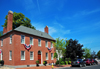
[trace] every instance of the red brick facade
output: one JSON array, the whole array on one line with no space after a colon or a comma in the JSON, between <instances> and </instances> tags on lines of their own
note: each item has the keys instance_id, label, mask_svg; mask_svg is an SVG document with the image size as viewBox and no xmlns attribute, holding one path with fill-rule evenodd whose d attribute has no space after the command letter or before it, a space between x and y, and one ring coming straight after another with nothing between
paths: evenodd
<instances>
[{"instance_id":1,"label":"red brick facade","mask_svg":"<svg viewBox=\"0 0 100 69\"><path fill-rule=\"evenodd\" d=\"M11 12L10 15L8 12L8 19L10 19L10 21L7 21L11 24L7 25L7 31L5 31L5 27L3 31L4 33L10 31L11 29L12 31L8 33L7 33L4 35L0 37L0 49L2 49L2 56L3 54L2 59L4 60L4 64L7 65L15 66L20 65L31 65L36 64L36 62L38 59L38 51L41 51L41 58L42 56L41 60L41 64L43 64L43 60L44 62L45 60L48 62L46 63L50 63L54 62L55 64L56 60L56 59L53 58L53 60L51 60L51 54L52 52L54 56L54 51L55 53L54 48L55 47L53 47L51 52L50 53L45 45L45 41L47 40L48 42L48 46L50 49L51 45L51 41L54 41L49 39L48 39L37 36L32 35L16 31L12 30L12 29L11 27L12 23L11 21L13 20L11 20L13 16ZM30 50L25 49L25 48L23 44L21 44L21 35L24 35L25 37L25 44L30 44L30 37L33 37L33 44ZM21 51L25 51L25 60L21 60ZM34 52L33 53L33 60L30 60L30 51ZM12 60L9 60L9 52L12 51ZM41 39L41 46L38 46L38 39ZM10 35L12 35L12 42L10 45ZM48 59L47 61L46 59L46 53L48 53ZM1 46L2 38L3 40L3 46ZM48 34L48 29L46 31ZM12 17L9 17L10 16Z\"/></svg>"}]
</instances>

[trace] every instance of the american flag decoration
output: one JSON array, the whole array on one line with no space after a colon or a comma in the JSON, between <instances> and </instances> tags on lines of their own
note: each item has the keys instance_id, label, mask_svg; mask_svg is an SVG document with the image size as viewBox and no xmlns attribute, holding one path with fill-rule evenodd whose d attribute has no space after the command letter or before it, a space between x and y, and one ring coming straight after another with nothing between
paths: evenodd
<instances>
[{"instance_id":1,"label":"american flag decoration","mask_svg":"<svg viewBox=\"0 0 100 69\"><path fill-rule=\"evenodd\" d=\"M24 46L27 50L31 49L32 46L27 44L23 44Z\"/></svg>"},{"instance_id":2,"label":"american flag decoration","mask_svg":"<svg viewBox=\"0 0 100 69\"><path fill-rule=\"evenodd\" d=\"M48 47L47 49L48 49L50 53L52 51L52 49Z\"/></svg>"}]
</instances>

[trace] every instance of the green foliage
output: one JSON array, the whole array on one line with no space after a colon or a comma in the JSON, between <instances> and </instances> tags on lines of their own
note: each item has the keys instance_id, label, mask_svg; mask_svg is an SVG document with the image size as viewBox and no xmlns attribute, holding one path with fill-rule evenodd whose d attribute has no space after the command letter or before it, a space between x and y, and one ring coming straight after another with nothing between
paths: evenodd
<instances>
[{"instance_id":1,"label":"green foliage","mask_svg":"<svg viewBox=\"0 0 100 69\"><path fill-rule=\"evenodd\" d=\"M54 58L58 58L58 56L56 52L54 54Z\"/></svg>"},{"instance_id":2,"label":"green foliage","mask_svg":"<svg viewBox=\"0 0 100 69\"><path fill-rule=\"evenodd\" d=\"M43 61L43 64L47 64L47 61Z\"/></svg>"},{"instance_id":3,"label":"green foliage","mask_svg":"<svg viewBox=\"0 0 100 69\"><path fill-rule=\"evenodd\" d=\"M39 60L38 61L37 59L36 64L39 64Z\"/></svg>"},{"instance_id":4,"label":"green foliage","mask_svg":"<svg viewBox=\"0 0 100 69\"><path fill-rule=\"evenodd\" d=\"M20 26L21 25L34 29L36 28L33 26L32 25L30 22L32 21L28 18L23 15L25 14L19 13L14 12L13 15L13 29L15 29L15 28ZM5 20L5 21L4 25L1 26L6 27L7 27L7 19L8 15L6 15Z\"/></svg>"},{"instance_id":5,"label":"green foliage","mask_svg":"<svg viewBox=\"0 0 100 69\"><path fill-rule=\"evenodd\" d=\"M85 56L85 58L90 58L91 57L90 53L87 53Z\"/></svg>"},{"instance_id":6,"label":"green foliage","mask_svg":"<svg viewBox=\"0 0 100 69\"><path fill-rule=\"evenodd\" d=\"M59 60L57 60L56 63L57 66L59 64Z\"/></svg>"},{"instance_id":7,"label":"green foliage","mask_svg":"<svg viewBox=\"0 0 100 69\"><path fill-rule=\"evenodd\" d=\"M65 62L63 61L61 61L61 65L65 65Z\"/></svg>"},{"instance_id":8,"label":"green foliage","mask_svg":"<svg viewBox=\"0 0 100 69\"><path fill-rule=\"evenodd\" d=\"M71 64L71 61L68 61L69 64Z\"/></svg>"},{"instance_id":9,"label":"green foliage","mask_svg":"<svg viewBox=\"0 0 100 69\"><path fill-rule=\"evenodd\" d=\"M91 56L91 49L85 48L83 48L84 52L84 53L83 57L88 58L92 57Z\"/></svg>"},{"instance_id":10,"label":"green foliage","mask_svg":"<svg viewBox=\"0 0 100 69\"><path fill-rule=\"evenodd\" d=\"M68 61L64 61L66 62L66 65L68 65Z\"/></svg>"},{"instance_id":11,"label":"green foliage","mask_svg":"<svg viewBox=\"0 0 100 69\"><path fill-rule=\"evenodd\" d=\"M0 31L0 36L4 35L3 34L3 31Z\"/></svg>"},{"instance_id":12,"label":"green foliage","mask_svg":"<svg viewBox=\"0 0 100 69\"><path fill-rule=\"evenodd\" d=\"M98 58L100 58L100 49L97 53Z\"/></svg>"}]
</instances>

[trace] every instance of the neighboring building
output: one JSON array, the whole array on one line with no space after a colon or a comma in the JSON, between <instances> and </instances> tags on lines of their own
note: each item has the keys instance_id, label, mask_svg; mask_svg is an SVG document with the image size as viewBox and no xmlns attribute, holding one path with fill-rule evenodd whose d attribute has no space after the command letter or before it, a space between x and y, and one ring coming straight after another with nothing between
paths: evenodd
<instances>
[{"instance_id":1,"label":"neighboring building","mask_svg":"<svg viewBox=\"0 0 100 69\"><path fill-rule=\"evenodd\" d=\"M3 34L0 38L0 48L2 51L1 56L0 54L0 59L3 60L4 60L4 64L6 65L13 66L26 66L30 65L31 66L37 63L35 62L38 60L39 60L41 65L42 64L44 63L42 62L46 60L48 64L51 63L55 63L56 61L57 60L53 58L54 52L55 52L54 49L53 45L51 41L55 41L49 34L47 25L44 30L46 31L44 32L43 32L29 28L24 26L20 26L14 29L12 29L13 16L13 12L11 11L8 12L8 17L7 28L4 27L3 30Z\"/></svg>"}]
</instances>

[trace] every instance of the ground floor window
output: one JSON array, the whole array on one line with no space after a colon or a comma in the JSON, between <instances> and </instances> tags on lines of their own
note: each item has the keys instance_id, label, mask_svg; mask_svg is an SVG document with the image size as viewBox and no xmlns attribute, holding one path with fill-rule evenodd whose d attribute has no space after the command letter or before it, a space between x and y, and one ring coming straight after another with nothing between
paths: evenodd
<instances>
[{"instance_id":1,"label":"ground floor window","mask_svg":"<svg viewBox=\"0 0 100 69\"><path fill-rule=\"evenodd\" d=\"M46 60L48 60L48 53L46 53Z\"/></svg>"},{"instance_id":2,"label":"ground floor window","mask_svg":"<svg viewBox=\"0 0 100 69\"><path fill-rule=\"evenodd\" d=\"M12 60L12 51L9 51L9 60Z\"/></svg>"},{"instance_id":3,"label":"ground floor window","mask_svg":"<svg viewBox=\"0 0 100 69\"><path fill-rule=\"evenodd\" d=\"M21 51L21 60L25 60L25 51Z\"/></svg>"},{"instance_id":4,"label":"ground floor window","mask_svg":"<svg viewBox=\"0 0 100 69\"><path fill-rule=\"evenodd\" d=\"M30 60L34 60L33 57L33 52L31 50L30 55Z\"/></svg>"},{"instance_id":5,"label":"ground floor window","mask_svg":"<svg viewBox=\"0 0 100 69\"><path fill-rule=\"evenodd\" d=\"M53 60L53 53L51 53L51 60Z\"/></svg>"}]
</instances>

